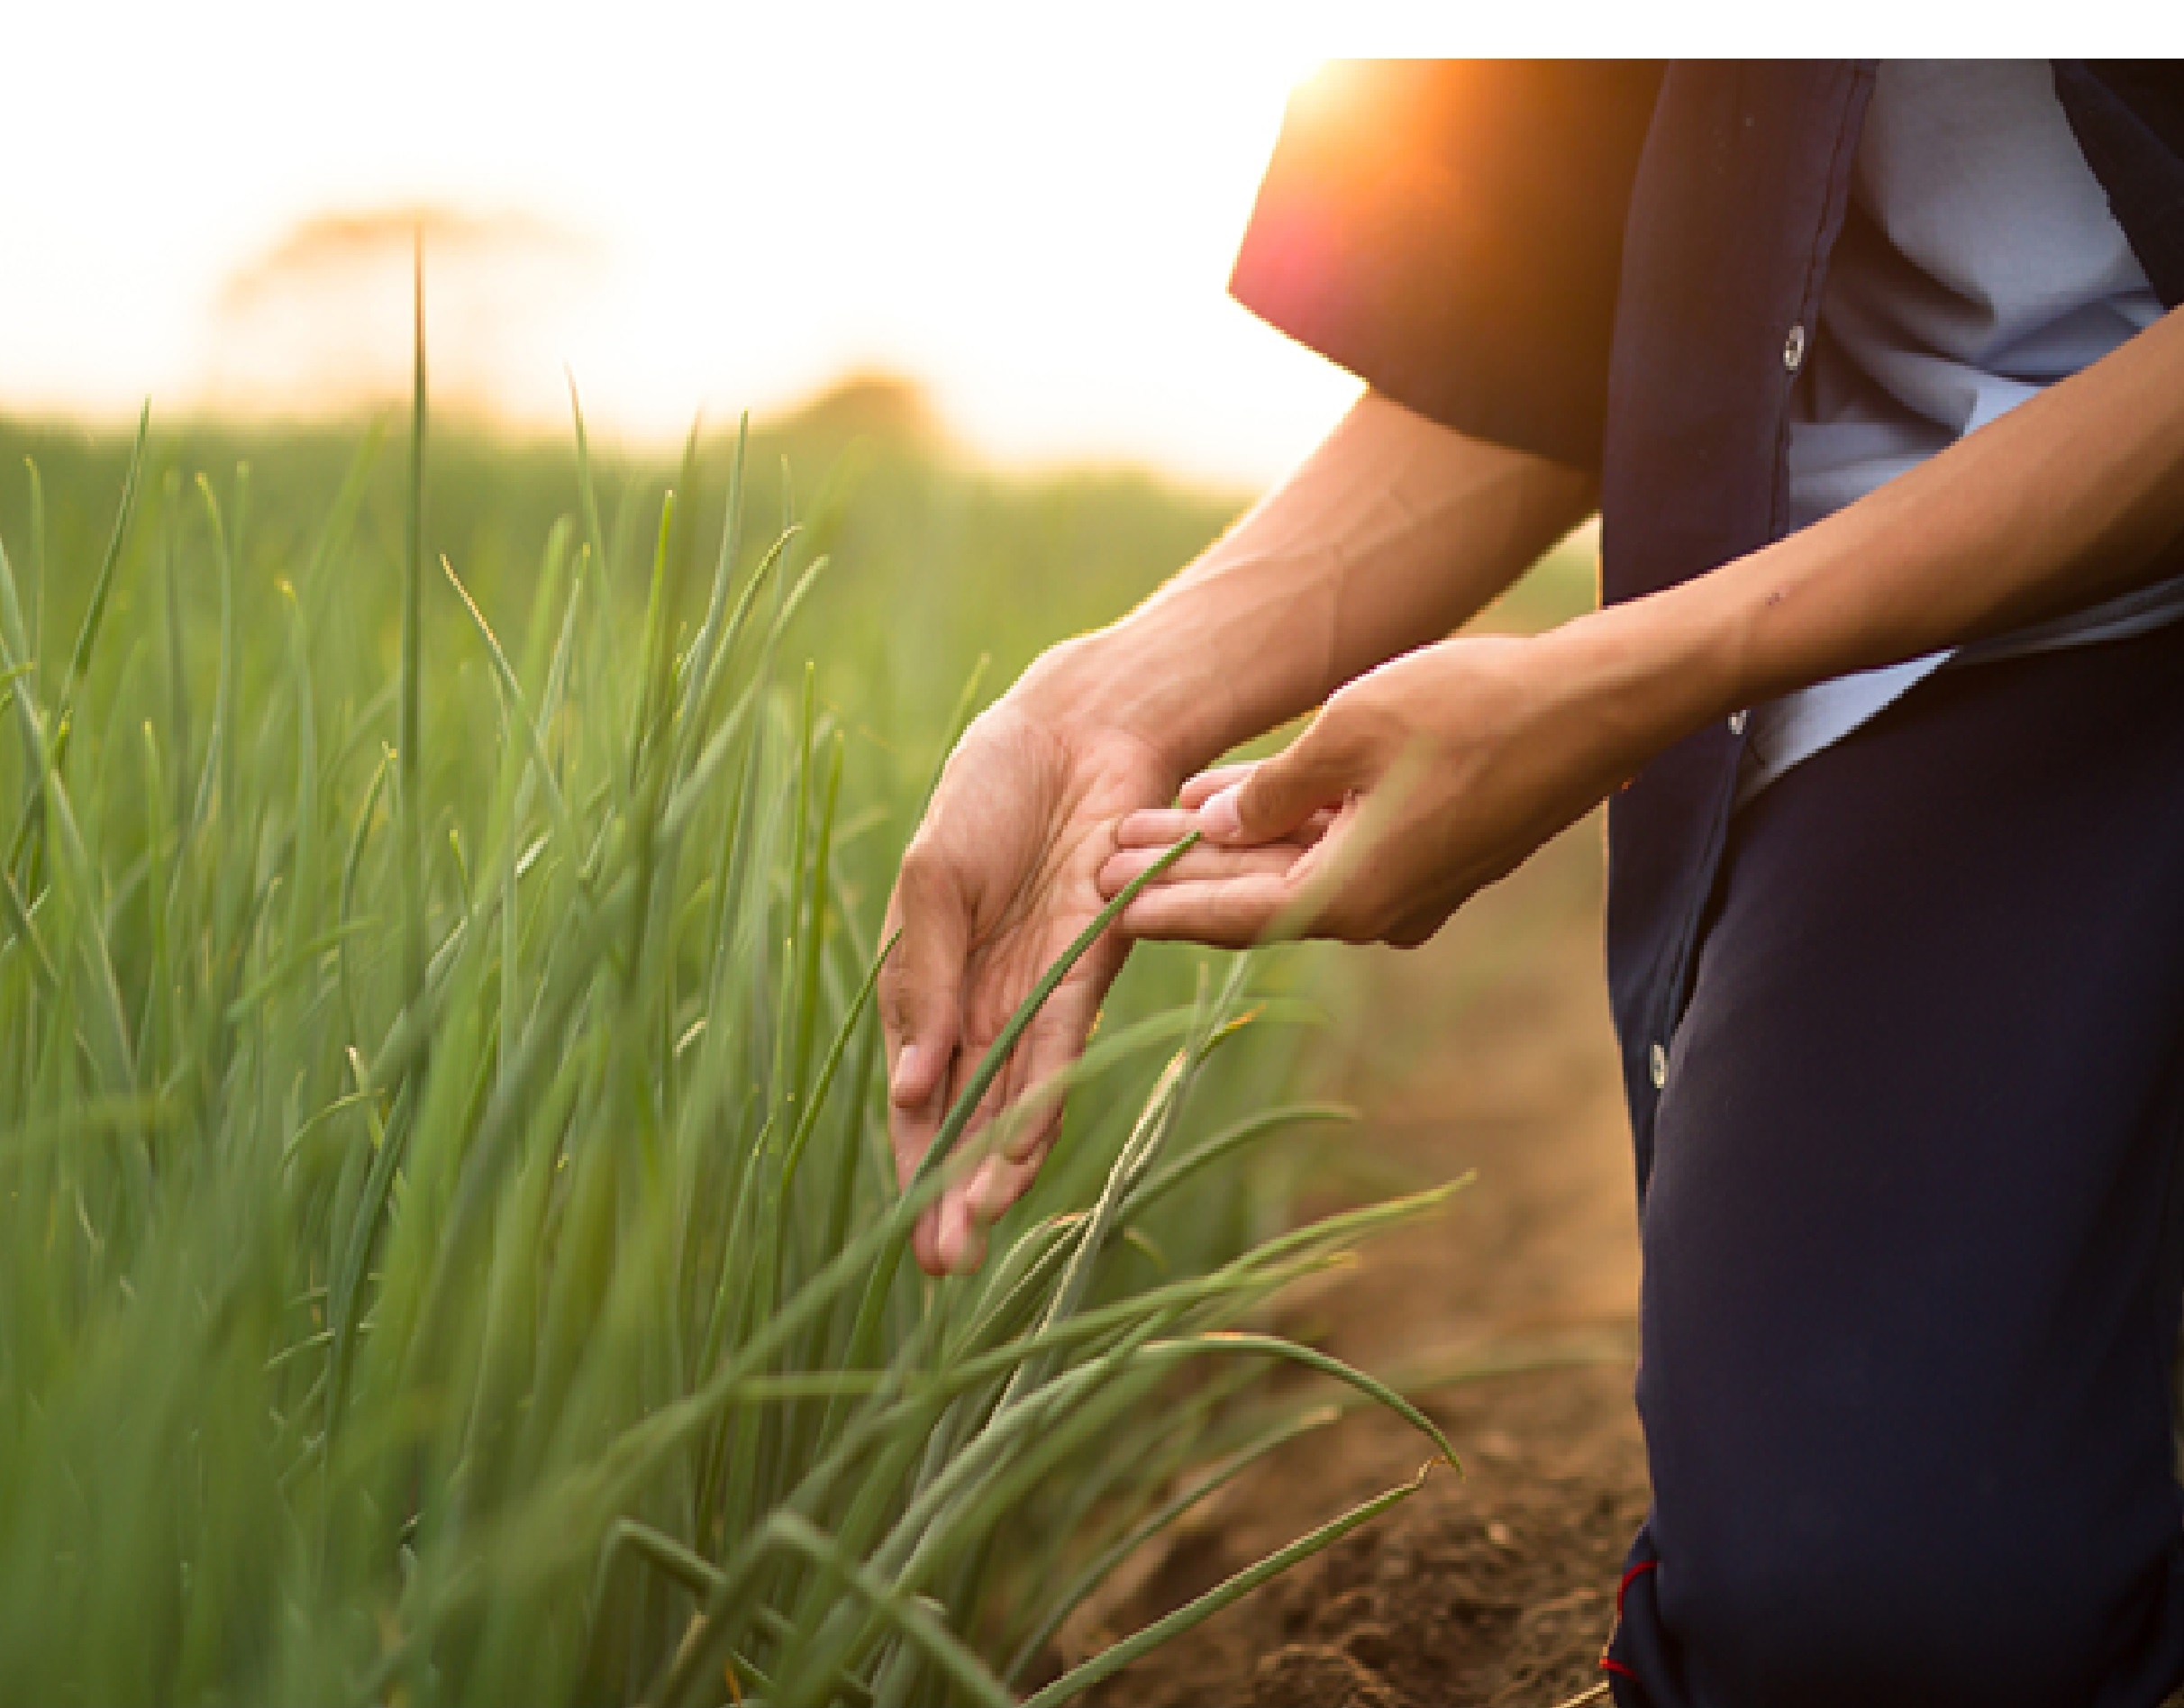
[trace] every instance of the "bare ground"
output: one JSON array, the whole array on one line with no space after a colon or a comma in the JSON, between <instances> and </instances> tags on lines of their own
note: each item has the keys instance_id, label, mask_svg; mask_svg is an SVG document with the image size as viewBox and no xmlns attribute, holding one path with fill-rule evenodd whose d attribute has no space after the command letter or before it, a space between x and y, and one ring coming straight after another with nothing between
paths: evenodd
<instances>
[{"instance_id":1,"label":"bare ground","mask_svg":"<svg viewBox=\"0 0 2184 1708\"><path fill-rule=\"evenodd\" d=\"M1470 907L1424 951L1362 955L1338 1049L1338 1087L1367 1110L1344 1186L1331 1187L1322 1208L1378 1186L1477 1176L1443 1217L1379 1242L1359 1265L1291 1307L1285 1327L1370 1370L1412 1373L1404 1385L1454 1440L1464 1474L1437 1473L1404 1505L1108 1682L1095 1699L1114 1708L1425 1708L1461 1704L1552 1708L1596 1685L1621 1559L1646 1504L1643 1458L1631 1400L1638 1272L1630 1158L1600 968L1598 831L1582 824ZM1071 1658L1142 1625L1352 1504L1415 1476L1427 1450L1415 1431L1374 1410L1293 1444L1233 1485L1143 1557L1063 1634Z\"/></svg>"}]
</instances>

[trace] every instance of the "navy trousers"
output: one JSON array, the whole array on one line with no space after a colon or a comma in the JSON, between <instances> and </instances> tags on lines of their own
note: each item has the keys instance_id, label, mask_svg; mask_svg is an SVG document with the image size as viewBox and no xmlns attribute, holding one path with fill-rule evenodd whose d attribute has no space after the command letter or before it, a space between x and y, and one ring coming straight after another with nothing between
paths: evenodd
<instances>
[{"instance_id":1,"label":"navy trousers","mask_svg":"<svg viewBox=\"0 0 2184 1708\"><path fill-rule=\"evenodd\" d=\"M1624 1708L2151 1708L2184 1677L2184 1504L2175 1476L2170 1378L2184 1290L2179 1165L2184 1144L2184 624L2134 640L1938 673L1860 732L1788 773L1739 813L1670 1059L1644 1208L1640 1401L1654 1488L1605 1664Z\"/></svg>"}]
</instances>

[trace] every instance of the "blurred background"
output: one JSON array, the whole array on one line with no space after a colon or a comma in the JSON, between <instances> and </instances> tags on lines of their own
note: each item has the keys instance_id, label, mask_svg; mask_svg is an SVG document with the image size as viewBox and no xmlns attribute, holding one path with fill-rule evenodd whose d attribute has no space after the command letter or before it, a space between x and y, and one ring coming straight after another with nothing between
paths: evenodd
<instances>
[{"instance_id":1,"label":"blurred background","mask_svg":"<svg viewBox=\"0 0 2184 1708\"><path fill-rule=\"evenodd\" d=\"M496 1581L485 1620L371 1700L602 1700L703 1627L664 1585L582 1626L602 1506L554 1507L560 1475L675 1395L683 1348L658 1299L729 1300L727 1278L824 1258L857 1213L893 1202L872 1055L847 1074L833 1164L797 1166L812 1043L851 1011L902 847L955 730L1056 638L1110 621L1195 556L1335 422L1359 386L1233 304L1224 285L1288 95L1329 52L1824 49L1944 27L1857 0L1812 19L1598 8L1233 5L1107 0L1096 8L390 0L70 4L0 13L0 803L21 802L0 877L0 1668L14 1700L323 1700L474 1581L472 1546L513 1514L581 1564ZM1601 839L1597 817L1570 829L1417 952L1288 948L1256 963L1257 1025L1191 1095L1190 1121L1232 1135L1279 1104L1355 1107L1197 1176L1102 1276L1118 1295L1214 1271L1285 1227L1404 1190L1476 1177L1448 1210L1285 1295L1270 1326L1383 1374L1433 1412L1468 1470L1112 1681L1106 1702L1539 1705L1589 1688L1646 1481L1630 1398L1638 1276L1627 1134L1600 970ZM562 1152L624 1159L679 1106L691 1190L652 1198L690 1237L634 1244L506 1236L490 1287L442 1263L428 1176L383 1135L365 1065L414 996L393 922L442 931L466 1002L384 1118L434 1128L446 1159L489 1151L460 1050L497 1037L495 1074L568 1069L597 1149L560 1138L570 1104L509 1097L534 1123L536 1204L563 1204ZM1043 1675L1105 1649L1419 1466L1410 1425L1367 1409L1222 1483L1032 1649ZM1206 1447L1208 1410L1146 1406L1008 1505L944 1613L988 1648L1033 1626L1051 1590ZM636 824L671 762L700 847L625 963L581 908L540 801L511 807L517 726L478 630L504 636L587 826ZM755 588L778 566L739 663L760 711L733 738L655 741L688 661L714 586ZM1118 1049L1001 1240L1092 1199L1137 1111ZM1103 1014L1102 1042L1159 1049L1226 960L1168 946L1135 955ZM1525 631L1593 604L1597 529L1583 528L1476 622ZM474 1413L412 1382L415 1304L477 1304ZM714 1168L782 1153L780 1241L747 1265ZM787 1489L808 1434L793 1418L731 1461L738 1524ZM423 237L432 422L422 482L410 468L411 261ZM676 1542L713 1558L741 1529L660 1482ZM352 1488L313 1475L340 1418L369 1449ZM609 1230L622 1161L572 1174ZM905 1273L878 1290L906 1335L926 1297ZM119 1048L95 1060L76 1016L110 1012ZM48 858L49 766L76 804ZM159 1168L109 1140L159 1121ZM587 845L651 861L650 828ZM444 1431L429 1485L412 1434Z\"/></svg>"},{"instance_id":2,"label":"blurred background","mask_svg":"<svg viewBox=\"0 0 2184 1708\"><path fill-rule=\"evenodd\" d=\"M149 395L158 414L348 418L405 395L411 231L426 232L436 404L526 432L564 432L570 372L599 431L631 451L677 444L695 417L777 413L849 374L911 379L966 450L1006 467L1127 461L1224 486L1263 484L1311 446L1355 394L1355 384L1226 299L1225 277L1289 89L1315 62L1311 23L1271 9L1249 23L1223 9L959 9L627 4L614 7L396 1L368 7L214 0L194 5L26 7L9 19L0 191L0 413L120 423Z\"/></svg>"},{"instance_id":3,"label":"blurred background","mask_svg":"<svg viewBox=\"0 0 2184 1708\"><path fill-rule=\"evenodd\" d=\"M446 923L469 909L508 728L472 615L431 567L443 556L536 693L569 695L551 737L571 778L635 762L645 659L698 631L717 559L748 578L789 518L762 660L770 772L742 770L733 823L804 883L807 767L831 762L814 887L833 886L808 962L837 1016L872 952L896 858L955 728L1058 637L1111 621L1197 553L1340 418L1359 385L1233 304L1225 282L1288 96L1326 53L1435 46L1321 7L826 5L200 3L19 7L0 31L0 629L19 624L0 694L52 708L129 991L166 992L155 915L193 947L175 1012L238 1025L220 977L246 965L313 969L249 1015L250 1045L326 1079L392 1021L393 934L361 929L413 905ZM1588 822L1483 897L1425 952L1278 950L1252 976L1261 1020L1192 1097L1208 1131L1287 1101L1355 1105L1362 1124L1306 1127L1203 1177L1118 1272L1117 1287L1204 1273L1297 1221L1478 1172L1451 1211L1288 1298L1274 1325L1399 1379L1460 1436L1472 1479L1437 1479L1390 1544L1370 1535L1113 1687L1131 1707L1236 1701L1265 1655L1304 1668L1301 1700L1391 1702L1406 1668L1468 1701L1538 1704L1589 1681L1643 1481L1626 1394L1635 1276L1626 1143L1599 974L1600 838ZM313 1416L323 1323L287 1320L325 1288L326 1226L376 1228L378 1205L285 1160L262 1295L278 1332L213 1381L184 1328L134 1306L124 1266L93 1240L72 1268L36 1256L57 1225L83 1229L75 1178L0 1203L37 1236L0 1240L0 1322L54 1313L47 1385L0 1379L0 1461L32 1416L118 1493L90 1544L67 1476L36 1472L73 1573L60 1591L37 1525L1 1531L0 1658L32 1659L25 1699L133 1700L146 1688L75 1689L82 1677L177 1680L177 1574L128 1491L175 1482L168 1438L143 1431L117 1470L109 1420L139 1413L154 1368L188 1440L248 1444L248 1431L196 1417ZM1057 1666L1139 1626L1418 1466L1409 1429L1361 1414L1238 1481L1055 1639ZM293 1622L257 1538L317 1522L233 1469L187 1581L204 1629L289 1640L304 1669L351 1666L340 1644L388 1627ZM1137 1105L1118 1073L1077 1095L1056 1160L1000 1238L1096 1191ZM994 1582L1051 1585L1107 1483L1071 1470L1014 1510ZM1104 1012L1103 1039L1150 1038L1226 960L1166 946L1135 955ZM195 898L307 893L280 862L320 847L351 849L319 936L305 905L152 907L173 822L187 826ZM202 1108L203 1132L347 1132L287 1072L235 1073ZM420 900L396 886L387 759L412 668L421 690L415 813L433 851ZM1582 530L1479 621L1519 631L1561 622L1593 601L1595 532ZM616 1032L697 1064L696 991L661 963L658 1010L615 997ZM408 462L413 241L424 239L432 431L419 508ZM526 1676L580 1677L527 1602L496 1600ZM238 1244L214 1198L172 1210L177 1251L216 1268ZM380 1608L393 1550L375 1538L327 1605ZM1359 1662L1356 1622L1404 1632L1350 1697L1311 1682ZM324 994L335 940L356 942L370 1027ZM146 1084L191 1083L199 1032L162 1031ZM1099 1450L1158 1485L1151 1408ZM1385 1603L1346 1593L1380 1558L1436 1562ZM567 932L541 913L506 967L540 979ZM957 1622L990 1637L1036 1603L965 1594ZM787 991L767 958L796 922L751 927L751 989ZM39 800L26 746L0 740L0 799ZM403 642L413 525L424 546L415 659ZM1516 23L1601 45L1615 32L1561 14ZM0 930L0 1020L29 977ZM352 1404L395 1416L407 1390L367 1376ZM53 911L11 855L0 899ZM0 1071L0 1095L46 1095L55 1074ZM223 1637L190 1649L236 1701ZM864 1081L844 1145L880 1131ZM731 490L742 493L742 562L723 539ZM660 911L681 931L715 917L711 901ZM569 411L573 379L590 430L580 460ZM1472 51L1514 16L1461 24ZM199 1594L221 1548L233 1586ZM108 1365L77 1358L114 1323ZM587 783L581 811L623 798Z\"/></svg>"}]
</instances>

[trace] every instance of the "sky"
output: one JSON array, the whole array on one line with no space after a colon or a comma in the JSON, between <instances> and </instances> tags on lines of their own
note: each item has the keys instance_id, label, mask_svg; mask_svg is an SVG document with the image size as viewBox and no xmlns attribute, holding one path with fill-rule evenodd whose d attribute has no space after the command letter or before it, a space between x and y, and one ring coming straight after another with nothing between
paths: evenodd
<instances>
[{"instance_id":1,"label":"sky","mask_svg":"<svg viewBox=\"0 0 2184 1708\"><path fill-rule=\"evenodd\" d=\"M1671 0L1641 11L1597 0L1494 9L1420 0L1102 0L1101 5L851 0L529 0L45 1L12 8L0 36L0 411L124 422L146 396L158 413L341 413L402 391L408 340L407 232L426 213L435 400L559 432L572 375L596 428L627 445L677 442L694 417L778 411L851 371L917 378L969 449L1004 464L1131 460L1216 482L1270 482L1314 444L1355 396L1358 384L1230 303L1224 284L1289 89L1326 56L1386 53L1962 51L1952 8L1894 0L1842 0L1823 17ZM2115 14L2100 40L2053 43L2051 14L2008 4L1982 17L1983 52L2146 50Z\"/></svg>"},{"instance_id":2,"label":"sky","mask_svg":"<svg viewBox=\"0 0 2184 1708\"><path fill-rule=\"evenodd\" d=\"M572 374L600 431L628 442L678 440L692 419L779 409L850 370L917 377L970 449L1006 463L1128 459L1214 481L1269 481L1318 440L1358 386L1229 301L1224 281L1289 90L1319 59L1312 24L1269 7L1261 28L1188 5L990 9L735 5L259 4L201 0L187 5L35 5L8 20L0 181L0 410L121 421L149 395L157 416L220 407L279 414L336 413L401 387L408 328L407 231L424 209L435 394L523 424L559 431Z\"/></svg>"}]
</instances>

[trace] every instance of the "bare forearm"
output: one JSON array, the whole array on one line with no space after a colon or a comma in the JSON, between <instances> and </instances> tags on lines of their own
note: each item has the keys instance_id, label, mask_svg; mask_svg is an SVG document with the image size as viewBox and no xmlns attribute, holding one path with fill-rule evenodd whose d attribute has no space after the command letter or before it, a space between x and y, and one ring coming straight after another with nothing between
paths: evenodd
<instances>
[{"instance_id":1,"label":"bare forearm","mask_svg":"<svg viewBox=\"0 0 2184 1708\"><path fill-rule=\"evenodd\" d=\"M1059 649L1039 666L1034 688L1100 711L1161 748L1185 771L1318 704L1338 686L1390 657L1445 636L1502 590L1592 507L1591 477L1541 459L1463 437L1369 393L1299 470L1154 597L1115 625Z\"/></svg>"},{"instance_id":2,"label":"bare forearm","mask_svg":"<svg viewBox=\"0 0 2184 1708\"><path fill-rule=\"evenodd\" d=\"M2174 312L2100 362L2061 382L1855 504L1810 528L1671 591L1581 620L1550 637L1559 672L1598 723L1599 734L1632 765L1714 717L1819 681L1922 655L2088 605L2174 569L2168 548L2184 537L2184 312Z\"/></svg>"}]
</instances>

